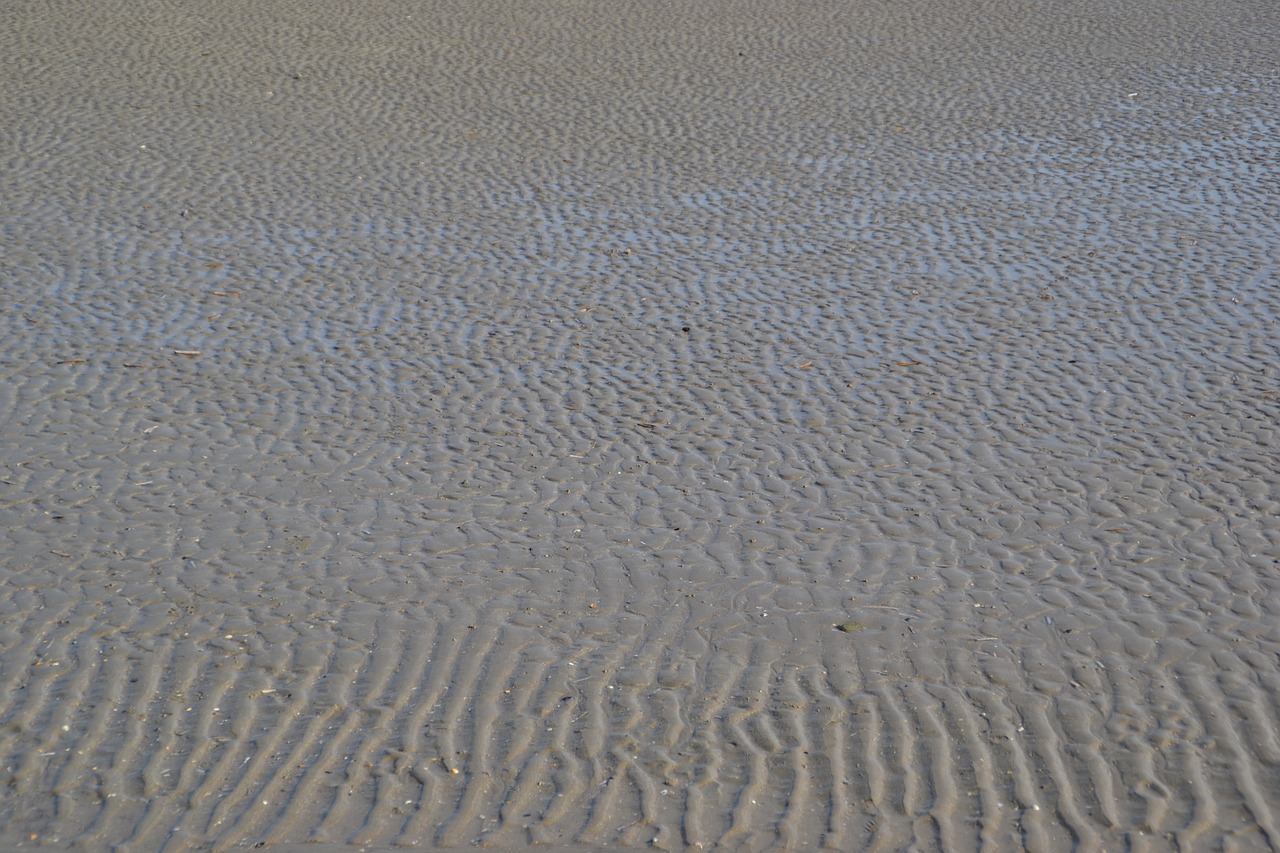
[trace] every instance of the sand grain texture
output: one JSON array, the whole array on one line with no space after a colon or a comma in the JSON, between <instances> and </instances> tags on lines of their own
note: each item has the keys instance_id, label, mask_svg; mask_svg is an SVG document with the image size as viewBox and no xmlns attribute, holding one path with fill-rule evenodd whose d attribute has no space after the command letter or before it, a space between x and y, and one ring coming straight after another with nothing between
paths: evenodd
<instances>
[{"instance_id":1,"label":"sand grain texture","mask_svg":"<svg viewBox=\"0 0 1280 853\"><path fill-rule=\"evenodd\" d=\"M1277 7L1271 3L597 2L104 2L7 4L0 12L0 236L0 846L133 851L462 846L770 850L1268 850L1280 845L1280 290Z\"/></svg>"}]
</instances>

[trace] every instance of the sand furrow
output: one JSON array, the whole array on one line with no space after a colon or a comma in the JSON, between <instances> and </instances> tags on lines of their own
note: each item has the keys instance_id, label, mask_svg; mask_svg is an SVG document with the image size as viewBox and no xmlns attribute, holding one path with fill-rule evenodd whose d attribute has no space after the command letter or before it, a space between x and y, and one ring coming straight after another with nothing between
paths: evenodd
<instances>
[{"instance_id":1,"label":"sand furrow","mask_svg":"<svg viewBox=\"0 0 1280 853\"><path fill-rule=\"evenodd\" d=\"M900 821L894 819L890 802L892 782L888 759L893 750L885 733L885 724L878 697L866 693L854 701L852 707L857 750L851 762L862 771L858 775L864 781L866 797L864 811L866 818L862 828L866 832L865 848L871 850L884 850L900 848L905 842L905 828Z\"/></svg>"},{"instance_id":2,"label":"sand furrow","mask_svg":"<svg viewBox=\"0 0 1280 853\"><path fill-rule=\"evenodd\" d=\"M1219 794L1223 800L1223 811L1230 807L1230 818L1224 814L1219 816L1219 821L1240 844L1261 844L1276 846L1277 839L1273 800L1267 793L1274 786L1274 768L1260 767L1250 744L1241 731L1242 718L1223 701L1220 689L1199 672L1184 679L1204 721L1205 735L1228 754L1215 769L1230 782L1233 790Z\"/></svg>"},{"instance_id":3,"label":"sand furrow","mask_svg":"<svg viewBox=\"0 0 1280 853\"><path fill-rule=\"evenodd\" d=\"M1012 832L1004 775L1004 768L998 761L998 752L990 741L990 725L984 705L967 693L949 687L936 689L941 693L940 703L946 727L954 732L964 758L971 765L967 776L971 779L972 789L962 792L971 800L967 808L961 807L960 813L971 815L972 831L976 834L974 849L992 850L1008 844Z\"/></svg>"}]
</instances>

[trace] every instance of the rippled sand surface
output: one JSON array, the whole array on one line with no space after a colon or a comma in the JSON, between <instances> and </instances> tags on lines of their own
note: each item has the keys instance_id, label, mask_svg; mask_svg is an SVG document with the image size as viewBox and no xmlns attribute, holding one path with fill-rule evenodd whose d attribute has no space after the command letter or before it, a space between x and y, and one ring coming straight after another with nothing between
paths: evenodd
<instances>
[{"instance_id":1,"label":"rippled sand surface","mask_svg":"<svg viewBox=\"0 0 1280 853\"><path fill-rule=\"evenodd\" d=\"M8 3L0 13L0 303L0 845L132 851L458 846L768 850L1268 850L1280 845L1280 16L1274 2L1023 2L632 0L177 2Z\"/></svg>"}]
</instances>

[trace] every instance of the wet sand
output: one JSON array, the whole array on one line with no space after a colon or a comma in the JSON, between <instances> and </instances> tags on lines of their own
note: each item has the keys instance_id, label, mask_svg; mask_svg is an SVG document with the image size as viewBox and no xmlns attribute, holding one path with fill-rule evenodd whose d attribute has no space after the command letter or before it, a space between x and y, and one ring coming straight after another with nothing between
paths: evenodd
<instances>
[{"instance_id":1,"label":"wet sand","mask_svg":"<svg viewBox=\"0 0 1280 853\"><path fill-rule=\"evenodd\" d=\"M11 4L0 16L4 204L0 214L0 847L140 851L458 846L766 850L1267 850L1280 845L1280 127L1280 13L1273 2L1098 3L570 0L172 3Z\"/></svg>"}]
</instances>

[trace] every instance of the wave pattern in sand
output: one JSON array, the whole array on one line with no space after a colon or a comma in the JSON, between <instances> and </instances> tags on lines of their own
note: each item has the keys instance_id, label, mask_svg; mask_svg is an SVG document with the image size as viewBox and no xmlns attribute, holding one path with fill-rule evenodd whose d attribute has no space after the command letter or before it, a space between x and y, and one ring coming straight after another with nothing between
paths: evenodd
<instances>
[{"instance_id":1,"label":"wave pattern in sand","mask_svg":"<svg viewBox=\"0 0 1280 853\"><path fill-rule=\"evenodd\" d=\"M130 850L222 849L315 840L354 845L590 845L671 849L1268 849L1280 844L1280 542L1276 124L1254 42L1183 8L1137 48L990 8L994 30L918 7L897 13L708 4L674 11L523 4L481 9L402 3L239 8L243 28L168 4L121 30L126 3L96 5L77 23L32 14L8 42L6 74L25 84L7 123L16 206L2 222L11 251L0 259L3 469L0 473L0 842ZM80 77L28 45L51 39L94 72ZM1077 62L1048 63L1033 37L1056 31ZM1176 46L1193 29L1201 70Z\"/></svg>"}]
</instances>

